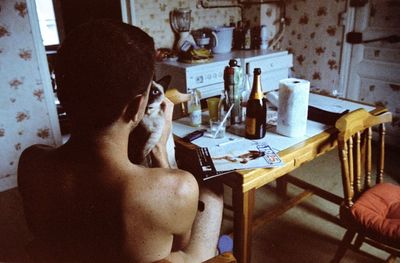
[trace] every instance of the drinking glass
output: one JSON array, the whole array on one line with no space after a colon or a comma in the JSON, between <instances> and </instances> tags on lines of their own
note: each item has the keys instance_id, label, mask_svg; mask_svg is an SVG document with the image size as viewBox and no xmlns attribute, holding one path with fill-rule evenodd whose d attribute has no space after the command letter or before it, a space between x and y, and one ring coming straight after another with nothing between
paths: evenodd
<instances>
[{"instance_id":1,"label":"drinking glass","mask_svg":"<svg viewBox=\"0 0 400 263\"><path fill-rule=\"evenodd\" d=\"M219 126L221 125L222 121L218 120L215 121L210 119L210 132L212 137L215 138L223 138L225 137L226 127L226 121L224 122L218 132L217 134L217 131Z\"/></svg>"},{"instance_id":2,"label":"drinking glass","mask_svg":"<svg viewBox=\"0 0 400 263\"><path fill-rule=\"evenodd\" d=\"M217 119L218 121L218 106L220 99L215 97L207 99L207 108L208 106L210 120L216 121Z\"/></svg>"}]
</instances>

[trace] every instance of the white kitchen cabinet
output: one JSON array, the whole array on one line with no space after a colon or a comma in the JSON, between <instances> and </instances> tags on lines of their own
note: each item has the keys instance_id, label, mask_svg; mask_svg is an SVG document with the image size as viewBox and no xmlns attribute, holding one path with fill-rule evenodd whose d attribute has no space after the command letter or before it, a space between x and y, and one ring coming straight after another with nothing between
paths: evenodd
<instances>
[{"instance_id":1,"label":"white kitchen cabinet","mask_svg":"<svg viewBox=\"0 0 400 263\"><path fill-rule=\"evenodd\" d=\"M279 82L280 80L288 77L290 68L293 66L293 56L286 51L270 53L264 53L259 51L255 51L249 54L245 53L241 58L241 65L245 66L246 63L249 63L249 68L251 76L253 75L254 68L261 68L261 82L263 91L265 92L277 89L279 86Z\"/></svg>"}]
</instances>

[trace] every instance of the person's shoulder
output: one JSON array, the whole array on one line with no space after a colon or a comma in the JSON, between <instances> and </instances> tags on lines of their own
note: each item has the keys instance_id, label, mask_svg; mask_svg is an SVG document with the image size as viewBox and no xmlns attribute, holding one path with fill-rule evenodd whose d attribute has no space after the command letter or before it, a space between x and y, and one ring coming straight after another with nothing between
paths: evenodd
<instances>
[{"instance_id":1,"label":"person's shoulder","mask_svg":"<svg viewBox=\"0 0 400 263\"><path fill-rule=\"evenodd\" d=\"M21 154L19 159L18 166L18 180L20 184L22 179L25 177L33 177L34 171L36 171L40 165L42 165L44 161L50 152L54 151L55 147L47 145L40 144L36 144L26 148Z\"/></svg>"},{"instance_id":2,"label":"person's shoulder","mask_svg":"<svg viewBox=\"0 0 400 263\"><path fill-rule=\"evenodd\" d=\"M54 147L49 145L39 144L35 144L33 145L32 145L23 150L23 151L20 158L39 157L43 154L47 153L54 150L56 148Z\"/></svg>"},{"instance_id":3,"label":"person's shoulder","mask_svg":"<svg viewBox=\"0 0 400 263\"><path fill-rule=\"evenodd\" d=\"M54 150L55 148L51 146L47 145L39 144L35 144L24 149L20 156L19 163L19 169L22 165L23 166L41 158L48 153Z\"/></svg>"},{"instance_id":4,"label":"person's shoulder","mask_svg":"<svg viewBox=\"0 0 400 263\"><path fill-rule=\"evenodd\" d=\"M140 172L130 178L128 184L127 182L124 186L131 200L144 200L150 206L154 205L158 209L163 206L167 209L177 210L190 208L198 205L197 204L199 195L199 186L194 176L190 173L186 171L178 169L152 168L141 168ZM136 197L140 194L140 198L136 199Z\"/></svg>"},{"instance_id":5,"label":"person's shoulder","mask_svg":"<svg viewBox=\"0 0 400 263\"><path fill-rule=\"evenodd\" d=\"M140 181L141 186L139 191L135 192L131 191L131 196L135 195L134 199L131 204L139 204L139 207L146 206L146 213L142 214L151 225L159 227L168 233L177 234L181 234L190 229L197 211L199 196L199 187L197 182L193 175L187 171L176 169L152 168L144 168L146 171L145 180Z\"/></svg>"},{"instance_id":6,"label":"person's shoulder","mask_svg":"<svg viewBox=\"0 0 400 263\"><path fill-rule=\"evenodd\" d=\"M198 192L198 184L194 176L190 173L184 170L178 169L170 169L156 168L150 170L150 177L158 178L154 182L158 184L158 186L162 187L166 187L174 190L176 194L185 196L195 194Z\"/></svg>"},{"instance_id":7,"label":"person's shoulder","mask_svg":"<svg viewBox=\"0 0 400 263\"><path fill-rule=\"evenodd\" d=\"M194 176L190 173L184 170L178 169L156 168L148 168L142 167L136 170L130 174L133 176L128 176L129 185L133 185L137 191L137 187L151 193L152 189L160 192L164 192L173 191L175 194L184 196L198 193L198 185L196 180Z\"/></svg>"}]
</instances>

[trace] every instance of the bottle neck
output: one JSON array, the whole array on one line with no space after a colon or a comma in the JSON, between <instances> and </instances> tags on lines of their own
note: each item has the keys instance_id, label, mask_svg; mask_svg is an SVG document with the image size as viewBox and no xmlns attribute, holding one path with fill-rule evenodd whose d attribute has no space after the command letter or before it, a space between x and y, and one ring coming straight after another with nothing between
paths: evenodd
<instances>
[{"instance_id":1,"label":"bottle neck","mask_svg":"<svg viewBox=\"0 0 400 263\"><path fill-rule=\"evenodd\" d=\"M249 99L253 99L260 100L263 98L263 93L261 87L261 75L257 74L254 75L253 85Z\"/></svg>"},{"instance_id":2,"label":"bottle neck","mask_svg":"<svg viewBox=\"0 0 400 263\"><path fill-rule=\"evenodd\" d=\"M196 105L198 105L200 103L199 98L197 92L197 90L193 90L192 99L192 103Z\"/></svg>"}]
</instances>

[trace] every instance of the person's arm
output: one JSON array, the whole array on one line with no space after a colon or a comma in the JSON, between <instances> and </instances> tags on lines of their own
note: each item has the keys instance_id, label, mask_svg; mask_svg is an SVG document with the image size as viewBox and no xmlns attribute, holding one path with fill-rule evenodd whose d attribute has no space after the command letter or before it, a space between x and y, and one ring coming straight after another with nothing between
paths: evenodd
<instances>
[{"instance_id":1,"label":"person's arm","mask_svg":"<svg viewBox=\"0 0 400 263\"><path fill-rule=\"evenodd\" d=\"M186 234L191 228L196 216L198 206L199 194L198 184L193 175L183 170L158 168L146 168L138 166L138 173L142 176L132 179L129 177L124 196L125 202L125 216L127 228L126 240L124 249L128 259L129 258L134 262L152 262L163 259L173 262L200 262L188 254L186 254L181 250L177 251L173 251L173 240L175 235L182 236Z\"/></svg>"},{"instance_id":2,"label":"person's arm","mask_svg":"<svg viewBox=\"0 0 400 263\"><path fill-rule=\"evenodd\" d=\"M174 235L173 241L172 252L178 251L183 249L189 244L191 235L191 229L189 229L186 233L178 235Z\"/></svg>"},{"instance_id":3,"label":"person's arm","mask_svg":"<svg viewBox=\"0 0 400 263\"><path fill-rule=\"evenodd\" d=\"M199 208L192 226L191 231L174 235L174 245L170 255L164 259L171 262L202 262L211 258L216 255L217 244L221 227L223 208L223 191L222 184L215 181L213 184L203 185L200 186L199 200L201 204ZM152 151L153 164L159 167L169 168L166 145L172 126L173 103L166 98L162 105L165 115L165 125L162 137Z\"/></svg>"},{"instance_id":4,"label":"person's arm","mask_svg":"<svg viewBox=\"0 0 400 263\"><path fill-rule=\"evenodd\" d=\"M154 166L156 167L165 168L170 168L170 166L168 160L167 146L167 141L171 132L172 126L173 104L169 99L165 98L161 105L161 107L162 111L163 109L165 122L163 132L159 142L158 142L152 150L150 154L151 154L152 161Z\"/></svg>"},{"instance_id":5,"label":"person's arm","mask_svg":"<svg viewBox=\"0 0 400 263\"><path fill-rule=\"evenodd\" d=\"M180 170L169 170L170 173L175 173L175 179L173 180L167 175L162 175L162 182L157 182L164 190L163 198L150 203L148 207L154 211L153 216L153 220L147 221L151 226L150 230L155 231L154 226L158 226L156 229L162 233L166 232L175 237L178 236L184 237L187 232L191 230L191 234L187 244L180 244L180 248L176 247L176 241L170 244L169 253L164 256L160 262L189 263L203 262L215 256L217 251L217 244L220 232L222 218L223 204L222 185L215 181L211 184L206 186L202 185L199 192L198 184L193 176L187 172ZM149 251L154 251L156 256L161 246L159 242ZM149 200L153 199L152 194L144 199ZM151 242L155 241L154 235L151 235ZM135 235L139 231L136 228ZM199 206L199 201L203 204Z\"/></svg>"},{"instance_id":6,"label":"person's arm","mask_svg":"<svg viewBox=\"0 0 400 263\"><path fill-rule=\"evenodd\" d=\"M201 262L205 261L215 256L217 251L217 245L220 233L223 211L223 185L216 181L206 185L202 184L200 187L199 199L200 203L199 209L192 227L191 234L190 243L184 250L185 253L197 256L195 258L201 259Z\"/></svg>"},{"instance_id":7,"label":"person's arm","mask_svg":"<svg viewBox=\"0 0 400 263\"><path fill-rule=\"evenodd\" d=\"M201 204L198 209L191 231L189 242L186 246L177 251L172 251L170 255L164 259L171 262L181 262L185 263L198 262L203 262L217 255L217 245L219 237L222 220L223 208L223 189L222 184L215 182L213 184L203 185L200 186L199 200Z\"/></svg>"}]
</instances>

